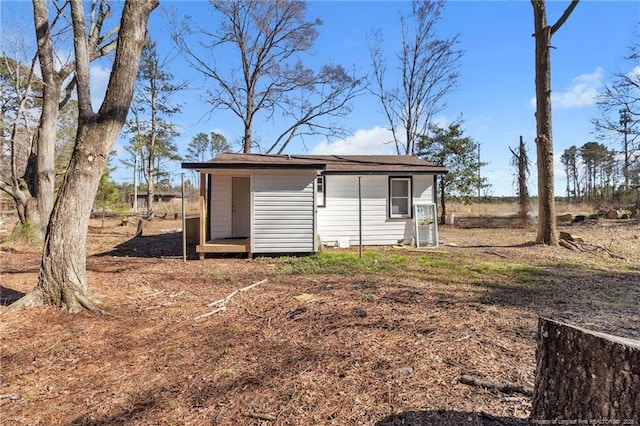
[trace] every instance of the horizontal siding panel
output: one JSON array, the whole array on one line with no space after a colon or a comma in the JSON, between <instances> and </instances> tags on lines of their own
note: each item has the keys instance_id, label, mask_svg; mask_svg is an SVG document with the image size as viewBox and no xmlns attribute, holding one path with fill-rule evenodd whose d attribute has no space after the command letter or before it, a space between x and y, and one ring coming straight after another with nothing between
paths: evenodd
<instances>
[{"instance_id":1,"label":"horizontal siding panel","mask_svg":"<svg viewBox=\"0 0 640 426\"><path fill-rule=\"evenodd\" d=\"M298 192L291 193L291 195L288 195L282 192L276 194L271 194L267 195L262 193L256 194L256 201L268 201L276 203L288 203L297 201L307 203L311 200L313 200L313 193L306 194L302 194Z\"/></svg>"},{"instance_id":2,"label":"horizontal siding panel","mask_svg":"<svg viewBox=\"0 0 640 426\"><path fill-rule=\"evenodd\" d=\"M281 228L262 228L257 230L260 234L265 235L274 234L269 236L271 238L285 238L290 235L297 234L305 234L309 238L309 233L313 231L313 228L310 226L295 226L297 227Z\"/></svg>"},{"instance_id":3,"label":"horizontal siding panel","mask_svg":"<svg viewBox=\"0 0 640 426\"><path fill-rule=\"evenodd\" d=\"M256 242L256 245L261 245L282 242L287 243L295 243L308 244L309 242L308 233L291 233L286 235L278 234L273 235L268 238L262 239Z\"/></svg>"},{"instance_id":4,"label":"horizontal siding panel","mask_svg":"<svg viewBox=\"0 0 640 426\"><path fill-rule=\"evenodd\" d=\"M253 252L314 252L314 195L315 171L308 172L284 173L276 174L272 172L256 174L253 198L254 218L252 248Z\"/></svg>"},{"instance_id":5,"label":"horizontal siding panel","mask_svg":"<svg viewBox=\"0 0 640 426\"><path fill-rule=\"evenodd\" d=\"M303 240L299 241L294 240L292 241L269 241L268 244L254 244L254 248L253 251L265 250L277 248L280 250L294 247L299 250L300 249L311 251L312 247L308 245L308 241Z\"/></svg>"},{"instance_id":6,"label":"horizontal siding panel","mask_svg":"<svg viewBox=\"0 0 640 426\"><path fill-rule=\"evenodd\" d=\"M301 201L292 201L291 203L281 202L272 202L261 200L256 200L254 203L254 207L260 208L257 213L280 211L286 212L291 211L301 210L308 211L313 204L313 200Z\"/></svg>"},{"instance_id":7,"label":"horizontal siding panel","mask_svg":"<svg viewBox=\"0 0 640 426\"><path fill-rule=\"evenodd\" d=\"M256 214L255 216L257 220L310 220L309 215L305 212L301 211L298 213L288 214L286 219L282 219L282 214L279 212L261 212Z\"/></svg>"}]
</instances>

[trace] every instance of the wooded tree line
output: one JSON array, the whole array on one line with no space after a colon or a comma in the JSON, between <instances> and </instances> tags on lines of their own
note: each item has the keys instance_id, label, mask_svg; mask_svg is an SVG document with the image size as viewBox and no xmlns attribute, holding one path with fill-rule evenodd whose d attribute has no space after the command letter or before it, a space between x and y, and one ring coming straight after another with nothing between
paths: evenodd
<instances>
[{"instance_id":1,"label":"wooded tree line","mask_svg":"<svg viewBox=\"0 0 640 426\"><path fill-rule=\"evenodd\" d=\"M625 170L625 163L618 150L610 148L600 142L588 142L580 147L572 146L564 150L560 159L567 177L566 190L567 201L597 203L603 202L614 203L631 203L635 200L633 188L637 188L640 183L640 170L637 165L631 164Z\"/></svg>"}]
</instances>

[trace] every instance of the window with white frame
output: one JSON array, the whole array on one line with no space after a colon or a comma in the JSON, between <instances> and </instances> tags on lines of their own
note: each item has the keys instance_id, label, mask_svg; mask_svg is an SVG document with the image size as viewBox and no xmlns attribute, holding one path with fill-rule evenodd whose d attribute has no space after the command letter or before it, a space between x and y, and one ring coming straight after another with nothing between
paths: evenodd
<instances>
[{"instance_id":1,"label":"window with white frame","mask_svg":"<svg viewBox=\"0 0 640 426\"><path fill-rule=\"evenodd\" d=\"M316 181L316 205L319 207L324 207L325 205L325 177L323 176L317 176Z\"/></svg>"},{"instance_id":2,"label":"window with white frame","mask_svg":"<svg viewBox=\"0 0 640 426\"><path fill-rule=\"evenodd\" d=\"M412 217L412 189L411 187L412 181L410 177L389 177L389 218L408 218Z\"/></svg>"}]
</instances>

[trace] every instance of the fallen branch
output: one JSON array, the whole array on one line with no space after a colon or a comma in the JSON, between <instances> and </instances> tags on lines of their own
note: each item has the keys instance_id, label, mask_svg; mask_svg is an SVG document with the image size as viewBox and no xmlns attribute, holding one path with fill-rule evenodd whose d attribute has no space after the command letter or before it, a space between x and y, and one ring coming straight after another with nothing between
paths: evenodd
<instances>
[{"instance_id":1,"label":"fallen branch","mask_svg":"<svg viewBox=\"0 0 640 426\"><path fill-rule=\"evenodd\" d=\"M570 234L565 232L561 232L560 235L559 245L570 250L575 251L590 253L604 252L610 256L610 257L625 260L625 258L614 253L609 249L599 245L591 244L584 242L582 238L574 237Z\"/></svg>"},{"instance_id":2,"label":"fallen branch","mask_svg":"<svg viewBox=\"0 0 640 426\"><path fill-rule=\"evenodd\" d=\"M485 251L485 253L490 254L497 256L501 258L507 258L507 256L501 254L494 251Z\"/></svg>"},{"instance_id":3,"label":"fallen branch","mask_svg":"<svg viewBox=\"0 0 640 426\"><path fill-rule=\"evenodd\" d=\"M18 395L16 394L2 394L1 396L0 394L0 399L8 399L15 400L19 399Z\"/></svg>"},{"instance_id":4,"label":"fallen branch","mask_svg":"<svg viewBox=\"0 0 640 426\"><path fill-rule=\"evenodd\" d=\"M223 306L221 307L209 312L195 317L194 320L196 320L210 316L215 314L219 312L223 312L227 310L226 306Z\"/></svg>"},{"instance_id":5,"label":"fallen branch","mask_svg":"<svg viewBox=\"0 0 640 426\"><path fill-rule=\"evenodd\" d=\"M262 315L251 312L246 306L242 306L249 315L254 316L260 318L265 318Z\"/></svg>"},{"instance_id":6,"label":"fallen branch","mask_svg":"<svg viewBox=\"0 0 640 426\"><path fill-rule=\"evenodd\" d=\"M215 301L208 304L209 307L218 306L215 310L198 316L194 318L195 320L207 317L219 312L222 312L227 310L226 304L238 293L245 292L251 289L267 282L269 280L265 279L242 288L234 291L225 297L221 299Z\"/></svg>"},{"instance_id":7,"label":"fallen branch","mask_svg":"<svg viewBox=\"0 0 640 426\"><path fill-rule=\"evenodd\" d=\"M459 382L464 384L491 389L497 390L504 393L519 393L528 396L533 396L533 388L527 387L523 385L518 384L509 382L493 382L480 379L467 375L463 375L459 377Z\"/></svg>"}]
</instances>

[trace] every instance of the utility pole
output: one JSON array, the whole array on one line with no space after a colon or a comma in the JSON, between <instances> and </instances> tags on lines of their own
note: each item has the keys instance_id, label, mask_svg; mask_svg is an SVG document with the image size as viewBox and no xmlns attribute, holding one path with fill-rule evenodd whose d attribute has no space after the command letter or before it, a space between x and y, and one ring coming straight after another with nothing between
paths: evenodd
<instances>
[{"instance_id":1,"label":"utility pole","mask_svg":"<svg viewBox=\"0 0 640 426\"><path fill-rule=\"evenodd\" d=\"M481 200L481 171L480 152L480 143L478 143L477 150L478 171L478 201L480 204Z\"/></svg>"},{"instance_id":2,"label":"utility pole","mask_svg":"<svg viewBox=\"0 0 640 426\"><path fill-rule=\"evenodd\" d=\"M137 152L135 155L134 153L134 165L133 186L134 186L133 191L134 195L133 196L133 213L137 213L138 209L137 210L138 204L138 184L137 180L138 158Z\"/></svg>"},{"instance_id":3,"label":"utility pole","mask_svg":"<svg viewBox=\"0 0 640 426\"><path fill-rule=\"evenodd\" d=\"M629 186L629 178L628 167L629 163L628 140L628 132L629 134L628 126L631 119L629 110L627 106L619 111L621 116L620 119L620 123L623 127L622 133L623 133L623 143L624 159L623 172L625 191Z\"/></svg>"}]
</instances>

